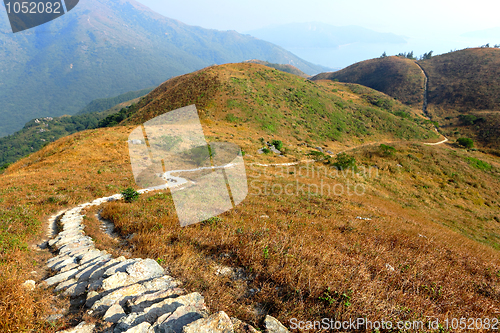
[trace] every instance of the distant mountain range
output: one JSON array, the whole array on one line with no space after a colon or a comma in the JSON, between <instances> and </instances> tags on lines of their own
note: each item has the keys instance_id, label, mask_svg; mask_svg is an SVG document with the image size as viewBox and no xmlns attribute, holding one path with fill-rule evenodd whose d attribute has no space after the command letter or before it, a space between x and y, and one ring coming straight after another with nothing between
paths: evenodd
<instances>
[{"instance_id":1,"label":"distant mountain range","mask_svg":"<svg viewBox=\"0 0 500 333\"><path fill-rule=\"evenodd\" d=\"M286 48L302 47L307 48L319 48L338 47L344 45L355 43L391 43L400 44L406 42L405 38L391 33L381 33L365 28L357 26L335 26L323 23L314 22L308 23L295 23L273 26L250 31L248 33L254 36L271 42Z\"/></svg>"},{"instance_id":2,"label":"distant mountain range","mask_svg":"<svg viewBox=\"0 0 500 333\"><path fill-rule=\"evenodd\" d=\"M373 57L373 51L379 56L383 51L396 47L404 49L407 42L405 37L389 33L381 33L365 28L357 26L337 26L316 22L308 23L294 23L281 25L277 25L245 32L251 35L278 45L299 56L310 61L340 69L357 61Z\"/></svg>"},{"instance_id":3,"label":"distant mountain range","mask_svg":"<svg viewBox=\"0 0 500 333\"><path fill-rule=\"evenodd\" d=\"M461 35L462 37L473 38L488 38L492 40L489 42L496 44L500 44L500 27L496 27L494 28L488 29L469 32Z\"/></svg>"},{"instance_id":4,"label":"distant mountain range","mask_svg":"<svg viewBox=\"0 0 500 333\"><path fill-rule=\"evenodd\" d=\"M66 15L36 28L13 34L5 14L0 15L0 136L5 136L23 127L24 123L36 117L55 116L75 113L95 98L106 98L127 92L157 85L171 77L190 72L211 65L255 59L260 59L274 63L290 64L311 75L329 69L305 61L276 45L231 31L217 31L187 25L175 20L167 18L132 0L85 0Z\"/></svg>"}]
</instances>

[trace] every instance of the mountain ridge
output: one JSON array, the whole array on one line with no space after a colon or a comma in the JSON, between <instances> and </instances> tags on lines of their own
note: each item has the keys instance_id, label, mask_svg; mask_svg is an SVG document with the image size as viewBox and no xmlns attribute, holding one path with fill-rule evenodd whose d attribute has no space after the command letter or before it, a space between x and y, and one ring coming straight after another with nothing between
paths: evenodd
<instances>
[{"instance_id":1,"label":"mountain ridge","mask_svg":"<svg viewBox=\"0 0 500 333\"><path fill-rule=\"evenodd\" d=\"M292 64L309 73L324 71L326 67L310 64L276 45L230 31L225 32L187 25L173 19L166 18L131 0L109 1L86 0L62 17L32 29L15 34L10 33L6 15L0 17L0 58L0 69L3 79L0 83L0 100L4 102L0 114L0 137L12 133L30 119L43 116L56 116L75 113L96 98L105 98L149 86L155 86L172 77L197 70L213 64L242 61L257 58L276 63Z\"/></svg>"},{"instance_id":2,"label":"mountain ridge","mask_svg":"<svg viewBox=\"0 0 500 333\"><path fill-rule=\"evenodd\" d=\"M440 125L444 134L452 140L456 140L462 136L470 136L482 146L500 150L500 97L500 48L483 48L470 48L430 57L430 59L416 60L396 56L376 58L358 63L336 72L318 74L311 80L338 80L342 82L352 82L366 85L383 92L402 101L407 101L411 105L421 107L424 93L423 82L426 73L428 78L427 103L427 114ZM426 72L422 74L416 69L418 64ZM389 62L394 65L389 69L384 65ZM468 117L474 121L464 121L464 117ZM401 66L394 66L397 62Z\"/></svg>"}]
</instances>

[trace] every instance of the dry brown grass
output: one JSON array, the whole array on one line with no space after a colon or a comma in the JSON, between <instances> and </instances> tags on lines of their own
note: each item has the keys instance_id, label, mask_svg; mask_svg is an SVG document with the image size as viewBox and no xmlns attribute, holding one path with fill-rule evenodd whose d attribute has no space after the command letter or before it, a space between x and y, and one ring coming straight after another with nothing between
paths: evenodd
<instances>
[{"instance_id":1,"label":"dry brown grass","mask_svg":"<svg viewBox=\"0 0 500 333\"><path fill-rule=\"evenodd\" d=\"M474 222L488 228L493 245L498 240L499 228L492 223L478 222L475 215L463 216L463 209L450 204L463 196L466 191L447 201L431 193L414 205L409 202L415 193L424 194L422 188L414 190L414 184L407 180L416 174L420 182L440 182L425 157L430 154L433 160L443 160L443 164L456 163L445 148L410 147L398 146L399 155L391 159L379 156L372 148L356 153L359 160L366 159L380 166L379 176L363 178L351 175L331 178L316 175L323 165L312 165L300 171L303 176L309 170L309 176L301 177L298 169L291 169L269 168L264 175L261 169L250 170L250 195L240 206L216 219L185 228L179 226L170 197L163 193L144 195L136 204L110 203L105 206L102 216L113 221L123 235L135 234L131 241L138 254L165 261L174 275L181 277L190 289L203 291L211 310L222 310L256 325L260 324L264 313L272 314L287 324L290 319L319 320L324 317L340 319L367 317L371 320L426 320L427 316L443 318L462 317L496 317L500 298L500 260L498 251L449 229ZM307 194L308 184L322 186L340 184L346 188L350 182L353 191L353 184L364 184L367 192L362 196L316 195L314 186L311 195ZM243 269L249 280L234 280L215 275L218 264ZM402 168L415 167L412 171L400 171L396 164L406 153L405 149L421 156L421 161ZM297 182L307 185L304 194L285 195L277 193L278 189ZM484 214L498 211L498 195L494 188L482 194L494 202L490 210L484 207ZM465 172L458 184L460 188L475 172L459 162L458 170ZM482 230L471 226L471 230L462 230L467 236L481 238ZM498 186L498 176L486 174L483 179ZM266 185L269 190L274 184L276 193L263 194ZM456 219L456 226L445 226L450 218ZM359 220L356 216L368 217L372 220ZM453 190L441 190L451 196ZM249 289L259 289L258 293L251 293Z\"/></svg>"},{"instance_id":2,"label":"dry brown grass","mask_svg":"<svg viewBox=\"0 0 500 333\"><path fill-rule=\"evenodd\" d=\"M55 331L44 321L45 315L52 313L50 304L54 304L51 290L37 290L31 293L23 290L20 284L29 279L35 279L39 283L47 273L42 269L48 253L34 250L33 245L38 244L45 238L46 222L48 217L58 211L106 195L114 194L134 183L126 153L127 128L122 128L115 131L96 130L77 134L64 138L34 154L12 165L0 178L0 292L0 332L25 331L31 329L50 332ZM35 277L31 273L34 269L40 273Z\"/></svg>"},{"instance_id":3,"label":"dry brown grass","mask_svg":"<svg viewBox=\"0 0 500 333\"><path fill-rule=\"evenodd\" d=\"M101 250L105 250L116 258L120 256L130 257L130 253L128 250L127 242L119 237L119 235L109 234L104 230L103 224L96 215L99 212L100 208L93 207L85 209L84 213L83 224L85 227L84 231L87 236L91 237L94 242L95 247Z\"/></svg>"},{"instance_id":4,"label":"dry brown grass","mask_svg":"<svg viewBox=\"0 0 500 333\"><path fill-rule=\"evenodd\" d=\"M24 281L23 276L28 269L34 269L34 268L25 267L27 263L24 253L10 252L10 259L18 264L16 265L5 265L0 266L0 332L13 332L24 331L28 329L43 329L48 332L51 331L49 323L43 323L43 319L48 313L50 300L48 294L37 288L31 291L21 286Z\"/></svg>"}]
</instances>

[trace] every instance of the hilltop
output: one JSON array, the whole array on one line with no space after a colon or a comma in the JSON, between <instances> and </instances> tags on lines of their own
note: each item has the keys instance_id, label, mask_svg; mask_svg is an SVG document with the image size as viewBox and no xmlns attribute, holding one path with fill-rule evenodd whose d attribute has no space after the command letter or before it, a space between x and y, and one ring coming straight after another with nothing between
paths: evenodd
<instances>
[{"instance_id":1,"label":"hilltop","mask_svg":"<svg viewBox=\"0 0 500 333\"><path fill-rule=\"evenodd\" d=\"M443 134L455 139L464 136L472 138L481 145L494 149L493 153L500 155L500 48L472 48L449 53L418 62L429 76L428 107L428 114L441 124Z\"/></svg>"},{"instance_id":2,"label":"hilltop","mask_svg":"<svg viewBox=\"0 0 500 333\"><path fill-rule=\"evenodd\" d=\"M62 297L52 298L52 291L37 287L32 293L18 286L27 279L41 280L49 273L42 269L50 253L31 247L44 235L46 218L58 211L135 186L128 153L128 136L137 125L175 108L196 103L207 141L231 141L243 148L250 194L236 208L219 216L185 228L179 226L169 191L158 191L141 195L135 203L109 202L85 212L85 231L100 249L130 257L152 258L163 265L191 291L199 291L212 311L223 311L261 328L264 314L274 315L290 328L289 319L320 320L334 313L338 321L367 316L371 320L425 320L429 317L443 319L467 314L479 318L493 318L497 310L500 281L500 195L500 161L498 157L445 145L428 147L421 142L439 141L430 123L416 114L412 109L377 91L359 85L325 81L314 82L257 64L239 63L211 67L168 80L132 107L109 116L101 125L114 126L88 130L62 138L10 166L0 178L0 239L1 243L0 298L9 301L0 303L0 330L15 327L19 330L37 329L52 332L69 327L72 322L92 319L76 309L53 324L44 321L55 303L61 308ZM319 154L315 145L336 153L345 152L354 159L353 169L336 170L336 157ZM102 216L115 224L119 242L111 240L100 230L95 214L99 210ZM273 139L282 141L284 156L255 153L264 143ZM263 168L254 163L289 163L312 158L317 162ZM220 272L235 271L235 278Z\"/></svg>"},{"instance_id":3,"label":"hilltop","mask_svg":"<svg viewBox=\"0 0 500 333\"><path fill-rule=\"evenodd\" d=\"M197 72L176 77L162 84L139 102L133 110L113 115L108 118L109 123L139 124L163 113L187 105L196 104L202 118L208 122L226 121L249 137L255 137L255 131L269 137L278 137L295 142L326 145L330 144L368 142L382 138L393 139L418 140L438 138L428 121L414 114L414 110L405 106L386 95L358 85L324 82L318 84L297 76L256 64L239 63L210 67Z\"/></svg>"},{"instance_id":4,"label":"hilltop","mask_svg":"<svg viewBox=\"0 0 500 333\"><path fill-rule=\"evenodd\" d=\"M449 53L433 57L431 59L419 61L419 64L423 67L429 78L429 105L439 113L437 109L448 110L456 110L460 112L465 112L479 110L500 110L500 65L500 48L472 48Z\"/></svg>"},{"instance_id":5,"label":"hilltop","mask_svg":"<svg viewBox=\"0 0 500 333\"><path fill-rule=\"evenodd\" d=\"M94 99L112 97L123 93L157 85L172 77L203 68L210 65L254 59L260 59L274 63L291 64L312 75L328 69L307 62L280 47L253 37L232 31L219 31L186 25L179 21L161 16L133 0L88 0L82 2L66 15L42 25L20 33L12 34L6 15L0 15L0 70L2 77L0 84L0 99L2 106L0 113L0 136L12 134L30 120L39 117L73 115Z\"/></svg>"},{"instance_id":6,"label":"hilltop","mask_svg":"<svg viewBox=\"0 0 500 333\"><path fill-rule=\"evenodd\" d=\"M412 60L400 57L392 56L389 57L379 58L363 61L352 65L339 71L319 74L310 79L314 81L321 80L337 80L341 82L355 83L369 87L382 92L397 99L403 103L413 106L421 106L423 102L424 84L424 75L419 67Z\"/></svg>"},{"instance_id":7,"label":"hilltop","mask_svg":"<svg viewBox=\"0 0 500 333\"><path fill-rule=\"evenodd\" d=\"M252 63L259 64L276 69L280 70L284 72L296 75L305 78L311 77L297 68L291 65L286 64L282 64L268 63L270 62L254 59L251 60L244 61L247 63Z\"/></svg>"}]
</instances>

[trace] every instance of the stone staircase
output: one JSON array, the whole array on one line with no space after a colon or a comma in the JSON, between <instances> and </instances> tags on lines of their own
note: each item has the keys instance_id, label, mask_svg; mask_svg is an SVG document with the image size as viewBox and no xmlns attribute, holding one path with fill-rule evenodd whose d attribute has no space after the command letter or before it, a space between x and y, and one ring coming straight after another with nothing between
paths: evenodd
<instances>
[{"instance_id":1,"label":"stone staircase","mask_svg":"<svg viewBox=\"0 0 500 333\"><path fill-rule=\"evenodd\" d=\"M42 282L46 287L55 286L54 291L86 303L87 313L99 319L99 325L82 322L75 327L58 333L85 333L95 332L118 333L124 332L129 333L229 333L258 332L255 328L235 318L231 318L223 311L211 314L205 305L203 296L197 292L189 293L182 288L181 282L170 276L165 274L164 269L153 259L127 259L123 257L114 258L106 252L96 249L91 238L85 235L84 231L82 210L86 207L99 205L105 202L122 199L121 193L77 206L51 218L50 225L58 224L62 230L48 242L48 246L58 254L47 261L47 265L55 274ZM289 332L281 323L271 316L267 316L265 320L266 332L271 333Z\"/></svg>"}]
</instances>

